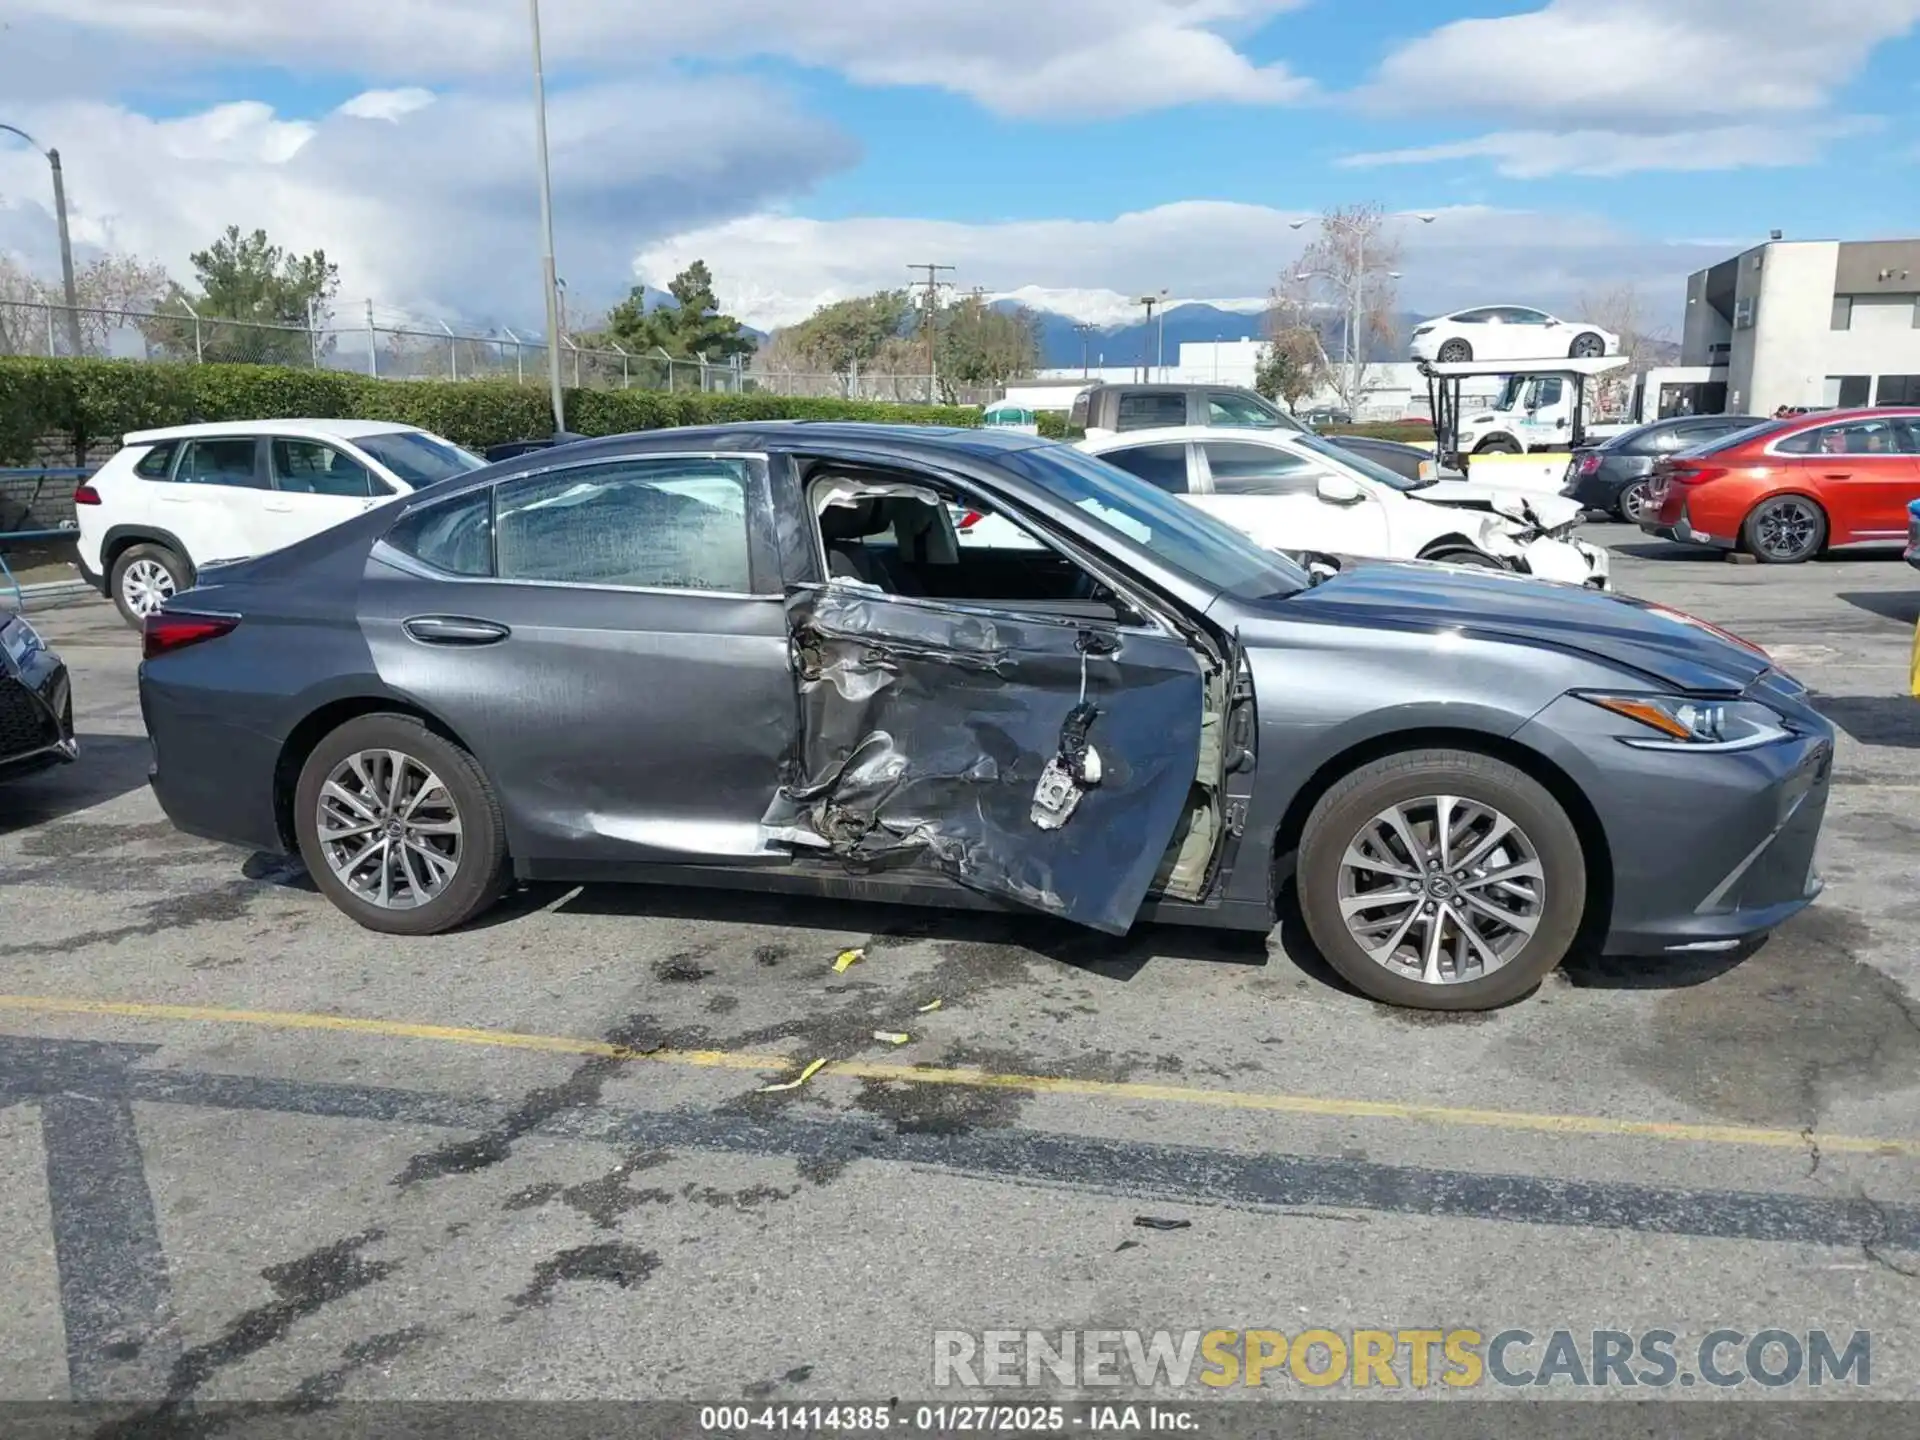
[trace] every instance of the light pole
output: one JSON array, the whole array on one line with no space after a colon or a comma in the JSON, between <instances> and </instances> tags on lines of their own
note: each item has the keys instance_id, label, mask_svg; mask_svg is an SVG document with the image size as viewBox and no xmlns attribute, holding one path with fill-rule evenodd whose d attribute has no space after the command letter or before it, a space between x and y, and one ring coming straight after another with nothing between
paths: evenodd
<instances>
[{"instance_id":1,"label":"light pole","mask_svg":"<svg viewBox=\"0 0 1920 1440\"><path fill-rule=\"evenodd\" d=\"M545 294L551 403L556 437L566 430L560 354L560 321L554 248L550 173L540 27L539 0L529 0L536 120L543 241L543 286Z\"/></svg>"},{"instance_id":2,"label":"light pole","mask_svg":"<svg viewBox=\"0 0 1920 1440\"><path fill-rule=\"evenodd\" d=\"M1344 342L1345 357L1348 374L1345 401L1350 415L1357 415L1362 364L1358 348L1365 321L1365 291L1368 272L1365 254L1367 231L1363 226L1352 229L1354 248L1352 271L1348 284ZM1302 271L1295 277L1300 280L1322 278L1338 282L1340 277L1327 271ZM1433 213L1420 213L1415 217L1424 224L1432 224L1438 217ZM1289 222L1290 228L1297 231L1309 223L1305 218ZM1401 272L1387 271L1388 278L1401 279ZM1323 216L1320 221L1324 239L1327 223Z\"/></svg>"},{"instance_id":3,"label":"light pole","mask_svg":"<svg viewBox=\"0 0 1920 1440\"><path fill-rule=\"evenodd\" d=\"M1153 326L1156 307L1163 307L1169 291L1165 287L1156 294L1142 295L1136 302L1146 307L1146 319L1149 329ZM1149 379L1146 357L1147 338L1143 333L1141 370L1143 383ZM1159 330L1159 359L1163 369L1164 359L1164 323L1163 318Z\"/></svg>"},{"instance_id":4,"label":"light pole","mask_svg":"<svg viewBox=\"0 0 1920 1440\"><path fill-rule=\"evenodd\" d=\"M67 317L67 331L71 355L77 359L81 352L78 304L61 159L57 149L47 148L41 151L50 165ZM16 135L37 150L43 149L32 136L15 126L0 123L0 130Z\"/></svg>"}]
</instances>

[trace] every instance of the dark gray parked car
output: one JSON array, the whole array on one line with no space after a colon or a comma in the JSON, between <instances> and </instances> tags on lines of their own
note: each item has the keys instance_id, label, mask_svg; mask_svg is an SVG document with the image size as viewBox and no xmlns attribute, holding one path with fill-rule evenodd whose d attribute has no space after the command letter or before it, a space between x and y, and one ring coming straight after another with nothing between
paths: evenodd
<instances>
[{"instance_id":1,"label":"dark gray parked car","mask_svg":"<svg viewBox=\"0 0 1920 1440\"><path fill-rule=\"evenodd\" d=\"M57 654L47 646L25 617L0 611L0 779L23 775L77 758L68 670Z\"/></svg>"},{"instance_id":2,"label":"dark gray parked car","mask_svg":"<svg viewBox=\"0 0 1920 1440\"><path fill-rule=\"evenodd\" d=\"M361 924L400 934L444 931L482 912L514 878L649 880L939 904L1021 906L1118 934L1144 919L1265 931L1290 873L1311 935L1333 966L1369 996L1433 1009L1493 1006L1526 992L1582 938L1626 954L1725 948L1782 923L1817 893L1812 858L1829 782L1833 731L1762 653L1689 617L1623 598L1489 572L1378 564L1321 581L1190 506L1069 447L1007 433L788 422L659 432L584 442L480 470L265 557L216 568L149 620L140 686L160 803L183 830L265 850L299 850L324 893ZM1039 545L1001 550L957 545L952 513L999 514Z\"/></svg>"},{"instance_id":3,"label":"dark gray parked car","mask_svg":"<svg viewBox=\"0 0 1920 1440\"><path fill-rule=\"evenodd\" d=\"M1739 415L1706 415L1669 418L1627 430L1572 456L1562 494L1581 503L1587 510L1608 513L1636 525L1647 512L1647 490L1657 460L1764 422L1758 417Z\"/></svg>"}]
</instances>

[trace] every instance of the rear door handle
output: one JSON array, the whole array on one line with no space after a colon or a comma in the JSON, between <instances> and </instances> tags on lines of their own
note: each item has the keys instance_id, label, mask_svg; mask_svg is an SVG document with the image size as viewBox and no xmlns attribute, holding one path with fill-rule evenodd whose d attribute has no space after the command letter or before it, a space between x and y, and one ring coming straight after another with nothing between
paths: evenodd
<instances>
[{"instance_id":1,"label":"rear door handle","mask_svg":"<svg viewBox=\"0 0 1920 1440\"><path fill-rule=\"evenodd\" d=\"M453 646L478 646L496 643L510 636L509 626L486 620L459 616L419 616L403 621L402 629L410 638L420 643Z\"/></svg>"}]
</instances>

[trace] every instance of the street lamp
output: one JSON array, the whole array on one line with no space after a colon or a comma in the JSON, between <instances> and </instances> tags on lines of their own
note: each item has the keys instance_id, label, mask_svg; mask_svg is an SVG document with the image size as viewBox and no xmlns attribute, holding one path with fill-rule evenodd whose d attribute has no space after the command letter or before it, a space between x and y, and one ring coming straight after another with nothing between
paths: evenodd
<instances>
[{"instance_id":1,"label":"street lamp","mask_svg":"<svg viewBox=\"0 0 1920 1440\"><path fill-rule=\"evenodd\" d=\"M566 430L560 354L560 317L554 248L550 173L540 27L539 0L529 0L542 226L544 244L543 257L543 283L547 323L550 394L556 437Z\"/></svg>"},{"instance_id":2,"label":"street lamp","mask_svg":"<svg viewBox=\"0 0 1920 1440\"><path fill-rule=\"evenodd\" d=\"M67 319L68 340L72 356L79 357L81 348L77 295L61 160L57 149L47 148L42 151L50 166L57 225ZM43 149L32 136L15 126L0 122L0 130L16 135L37 150Z\"/></svg>"},{"instance_id":3,"label":"street lamp","mask_svg":"<svg viewBox=\"0 0 1920 1440\"><path fill-rule=\"evenodd\" d=\"M1164 381L1164 302L1170 291L1164 287L1156 294L1142 295L1136 302L1146 307L1146 317L1149 328L1153 325L1156 306L1161 307L1162 311L1158 333L1158 365L1162 373L1161 377ZM1145 358L1146 340L1143 335L1142 380L1147 380Z\"/></svg>"},{"instance_id":4,"label":"street lamp","mask_svg":"<svg viewBox=\"0 0 1920 1440\"><path fill-rule=\"evenodd\" d=\"M1348 374L1346 401L1349 411L1357 412L1360 401L1359 393L1361 365L1358 348L1364 325L1367 270L1365 258L1366 232L1357 228L1354 232L1355 252L1352 273L1348 283L1347 314L1345 321L1345 356ZM1295 278L1302 281L1318 278L1338 281L1338 277L1324 270L1298 273ZM1414 217L1424 224L1432 224L1438 217L1432 213L1419 213ZM1297 232L1310 222L1307 218L1289 221L1289 227ZM1401 272L1388 271L1388 278L1401 279ZM1324 231L1324 217L1321 222Z\"/></svg>"}]
</instances>

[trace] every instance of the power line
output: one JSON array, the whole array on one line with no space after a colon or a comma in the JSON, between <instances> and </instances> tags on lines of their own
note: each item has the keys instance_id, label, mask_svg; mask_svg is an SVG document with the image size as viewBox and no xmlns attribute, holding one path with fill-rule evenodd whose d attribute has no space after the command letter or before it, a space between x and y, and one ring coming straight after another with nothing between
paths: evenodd
<instances>
[{"instance_id":1,"label":"power line","mask_svg":"<svg viewBox=\"0 0 1920 1440\"><path fill-rule=\"evenodd\" d=\"M938 299L938 290L943 283L937 279L941 271L954 271L956 266L927 262L908 264L910 271L926 271L923 327L926 338L929 377L928 404L935 403L937 370L936 349Z\"/></svg>"}]
</instances>

